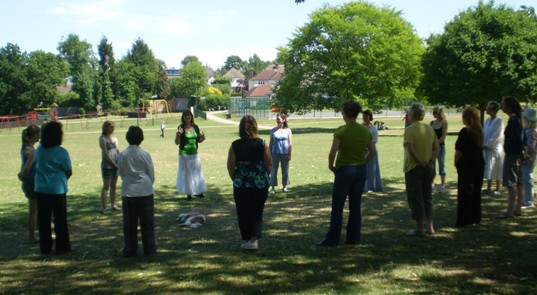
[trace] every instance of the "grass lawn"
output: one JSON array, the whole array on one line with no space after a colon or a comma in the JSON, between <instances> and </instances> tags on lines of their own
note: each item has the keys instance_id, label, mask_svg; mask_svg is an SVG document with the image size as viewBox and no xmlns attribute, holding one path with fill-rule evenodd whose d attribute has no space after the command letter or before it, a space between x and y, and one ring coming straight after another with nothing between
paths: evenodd
<instances>
[{"instance_id":1,"label":"grass lawn","mask_svg":"<svg viewBox=\"0 0 537 295\"><path fill-rule=\"evenodd\" d=\"M74 121L65 124L64 145L70 153L73 165L73 177L69 180L68 219L73 252L65 255L40 256L38 244L26 244L27 203L16 176L20 166L20 131L5 129L0 132L0 149L3 169L0 173L0 294L77 293L188 294L192 293L225 294L254 293L277 294L295 293L310 294L433 294L537 294L537 219L535 210L527 209L522 217L510 220L497 220L492 217L504 211L507 196L483 196L483 225L454 229L456 206L456 171L452 165L456 135L461 126L460 116L449 117L450 134L447 140L448 195L434 195L437 235L423 238L410 238L403 235L414 226L406 201L402 168L402 118L382 118L391 129L380 133L378 148L386 192L364 194L362 202L362 244L355 246L343 245L332 248L317 248L314 243L323 238L328 228L332 175L327 168L327 157L334 129L343 123L342 119L299 119L289 122L294 134L293 158L290 170L291 185L289 193L269 196L264 214L264 235L258 252L246 252L239 248L241 242L235 212L231 183L226 170L227 152L232 141L238 137L238 127L200 120L196 121L207 136L206 142L200 144L200 155L209 191L206 198L188 202L176 193L177 148L173 142L178 116L166 117L168 129L165 138L160 138L159 119L141 121L146 137L141 146L152 154L156 171L155 193L156 228L158 256L150 258L122 258L121 251L123 246L121 213L100 215L100 152L98 146L101 121ZM179 213L199 211L207 215L207 225L197 229L179 227L175 219ZM118 121L116 131L122 149L126 148L125 131L134 121ZM273 126L274 120L260 120L259 124ZM268 130L261 130L260 136L268 140Z\"/></svg>"}]
</instances>

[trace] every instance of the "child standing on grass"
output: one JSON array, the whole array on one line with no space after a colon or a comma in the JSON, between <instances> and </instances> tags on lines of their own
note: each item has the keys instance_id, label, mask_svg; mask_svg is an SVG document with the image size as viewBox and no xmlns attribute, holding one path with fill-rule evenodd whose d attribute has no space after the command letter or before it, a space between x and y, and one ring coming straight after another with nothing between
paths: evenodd
<instances>
[{"instance_id":1,"label":"child standing on grass","mask_svg":"<svg viewBox=\"0 0 537 295\"><path fill-rule=\"evenodd\" d=\"M160 137L164 138L164 136L165 126L166 128L165 123L164 121L161 121L161 125L160 126L161 130L161 134Z\"/></svg>"},{"instance_id":2,"label":"child standing on grass","mask_svg":"<svg viewBox=\"0 0 537 295\"><path fill-rule=\"evenodd\" d=\"M140 224L144 256L151 256L156 254L156 248L154 228L154 193L153 184L155 180L154 168L152 159L149 153L143 150L139 146L144 139L143 131L140 127L134 126L130 126L126 135L129 146L127 149L120 153L118 160L118 172L122 179L122 184L121 188L123 211L124 248L123 253L124 257L133 257L137 256L137 244L138 246L137 234L138 220Z\"/></svg>"},{"instance_id":3,"label":"child standing on grass","mask_svg":"<svg viewBox=\"0 0 537 295\"><path fill-rule=\"evenodd\" d=\"M29 125L22 133L22 146L20 151L22 162L21 169L18 175L19 180L22 181L22 189L29 203L28 229L29 233L29 237L28 242L33 243L38 242L38 240L35 236L35 230L37 226L37 198L34 189L35 184L36 164L34 160L35 150L34 146L37 141L39 141L40 135L40 128L35 125Z\"/></svg>"},{"instance_id":4,"label":"child standing on grass","mask_svg":"<svg viewBox=\"0 0 537 295\"><path fill-rule=\"evenodd\" d=\"M101 150L101 154L102 158L101 163L101 168L103 184L103 187L101 191L101 195L102 213L105 214L111 213L111 210L121 210L121 208L116 205L116 190L118 175L117 157L119 153L118 142L117 138L113 134L116 125L111 121L108 120L103 123L101 136L99 138L99 146ZM107 209L107 202L106 198L110 191L111 209Z\"/></svg>"}]
</instances>

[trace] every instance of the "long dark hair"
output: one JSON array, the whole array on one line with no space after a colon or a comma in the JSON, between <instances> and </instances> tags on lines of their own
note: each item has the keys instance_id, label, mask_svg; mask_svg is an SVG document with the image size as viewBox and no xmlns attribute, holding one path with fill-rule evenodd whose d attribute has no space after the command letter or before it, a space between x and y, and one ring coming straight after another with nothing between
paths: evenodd
<instances>
[{"instance_id":1,"label":"long dark hair","mask_svg":"<svg viewBox=\"0 0 537 295\"><path fill-rule=\"evenodd\" d=\"M472 107L468 107L463 110L462 114L463 122L467 128L467 132L470 133L475 140L478 147L482 149L483 143L483 132L479 116L479 112L476 108Z\"/></svg>"},{"instance_id":2,"label":"long dark hair","mask_svg":"<svg viewBox=\"0 0 537 295\"><path fill-rule=\"evenodd\" d=\"M239 126L239 134L241 139L254 139L258 137L258 126L256 120L253 116L249 115L245 115L241 120Z\"/></svg>"},{"instance_id":3,"label":"long dark hair","mask_svg":"<svg viewBox=\"0 0 537 295\"><path fill-rule=\"evenodd\" d=\"M194 116L190 110L187 110L183 111L181 118L181 124L184 125L185 123L185 115L190 115L191 119L190 122L193 127L194 125Z\"/></svg>"},{"instance_id":4,"label":"long dark hair","mask_svg":"<svg viewBox=\"0 0 537 295\"><path fill-rule=\"evenodd\" d=\"M282 113L278 113L277 116L279 116L282 120L282 124L284 128L288 128L288 124L287 117L286 115Z\"/></svg>"},{"instance_id":5,"label":"long dark hair","mask_svg":"<svg viewBox=\"0 0 537 295\"><path fill-rule=\"evenodd\" d=\"M48 148L60 145L62 144L63 135L62 124L59 122L54 121L50 121L42 126L41 133L41 138L40 143L44 148Z\"/></svg>"},{"instance_id":6,"label":"long dark hair","mask_svg":"<svg viewBox=\"0 0 537 295\"><path fill-rule=\"evenodd\" d=\"M516 98L517 97L511 96L506 96L502 97L502 104L506 106L510 111L511 112L515 114L520 118L521 118L522 109L520 104Z\"/></svg>"}]
</instances>

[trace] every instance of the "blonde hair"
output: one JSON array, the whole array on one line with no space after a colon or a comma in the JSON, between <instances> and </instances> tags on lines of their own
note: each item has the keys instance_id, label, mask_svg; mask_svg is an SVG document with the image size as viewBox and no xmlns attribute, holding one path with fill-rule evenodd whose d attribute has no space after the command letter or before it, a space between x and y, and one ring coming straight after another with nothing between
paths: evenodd
<instances>
[{"instance_id":1,"label":"blonde hair","mask_svg":"<svg viewBox=\"0 0 537 295\"><path fill-rule=\"evenodd\" d=\"M444 112L442 107L438 106L435 106L432 111L434 114L435 112L439 114L443 122L446 119L445 116Z\"/></svg>"}]
</instances>

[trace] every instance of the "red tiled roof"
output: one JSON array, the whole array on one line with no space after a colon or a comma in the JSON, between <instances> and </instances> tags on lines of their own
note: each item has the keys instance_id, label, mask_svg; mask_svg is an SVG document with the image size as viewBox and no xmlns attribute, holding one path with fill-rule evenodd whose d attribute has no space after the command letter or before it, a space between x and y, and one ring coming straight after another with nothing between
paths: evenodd
<instances>
[{"instance_id":1,"label":"red tiled roof","mask_svg":"<svg viewBox=\"0 0 537 295\"><path fill-rule=\"evenodd\" d=\"M270 95L272 92L272 85L268 84L264 84L256 87L247 94L247 97L265 97L270 96Z\"/></svg>"},{"instance_id":2,"label":"red tiled roof","mask_svg":"<svg viewBox=\"0 0 537 295\"><path fill-rule=\"evenodd\" d=\"M262 80L266 81L271 80L277 81L282 79L284 70L284 66L282 65L274 65L274 64L269 66L264 70L252 78L251 80Z\"/></svg>"}]
</instances>

